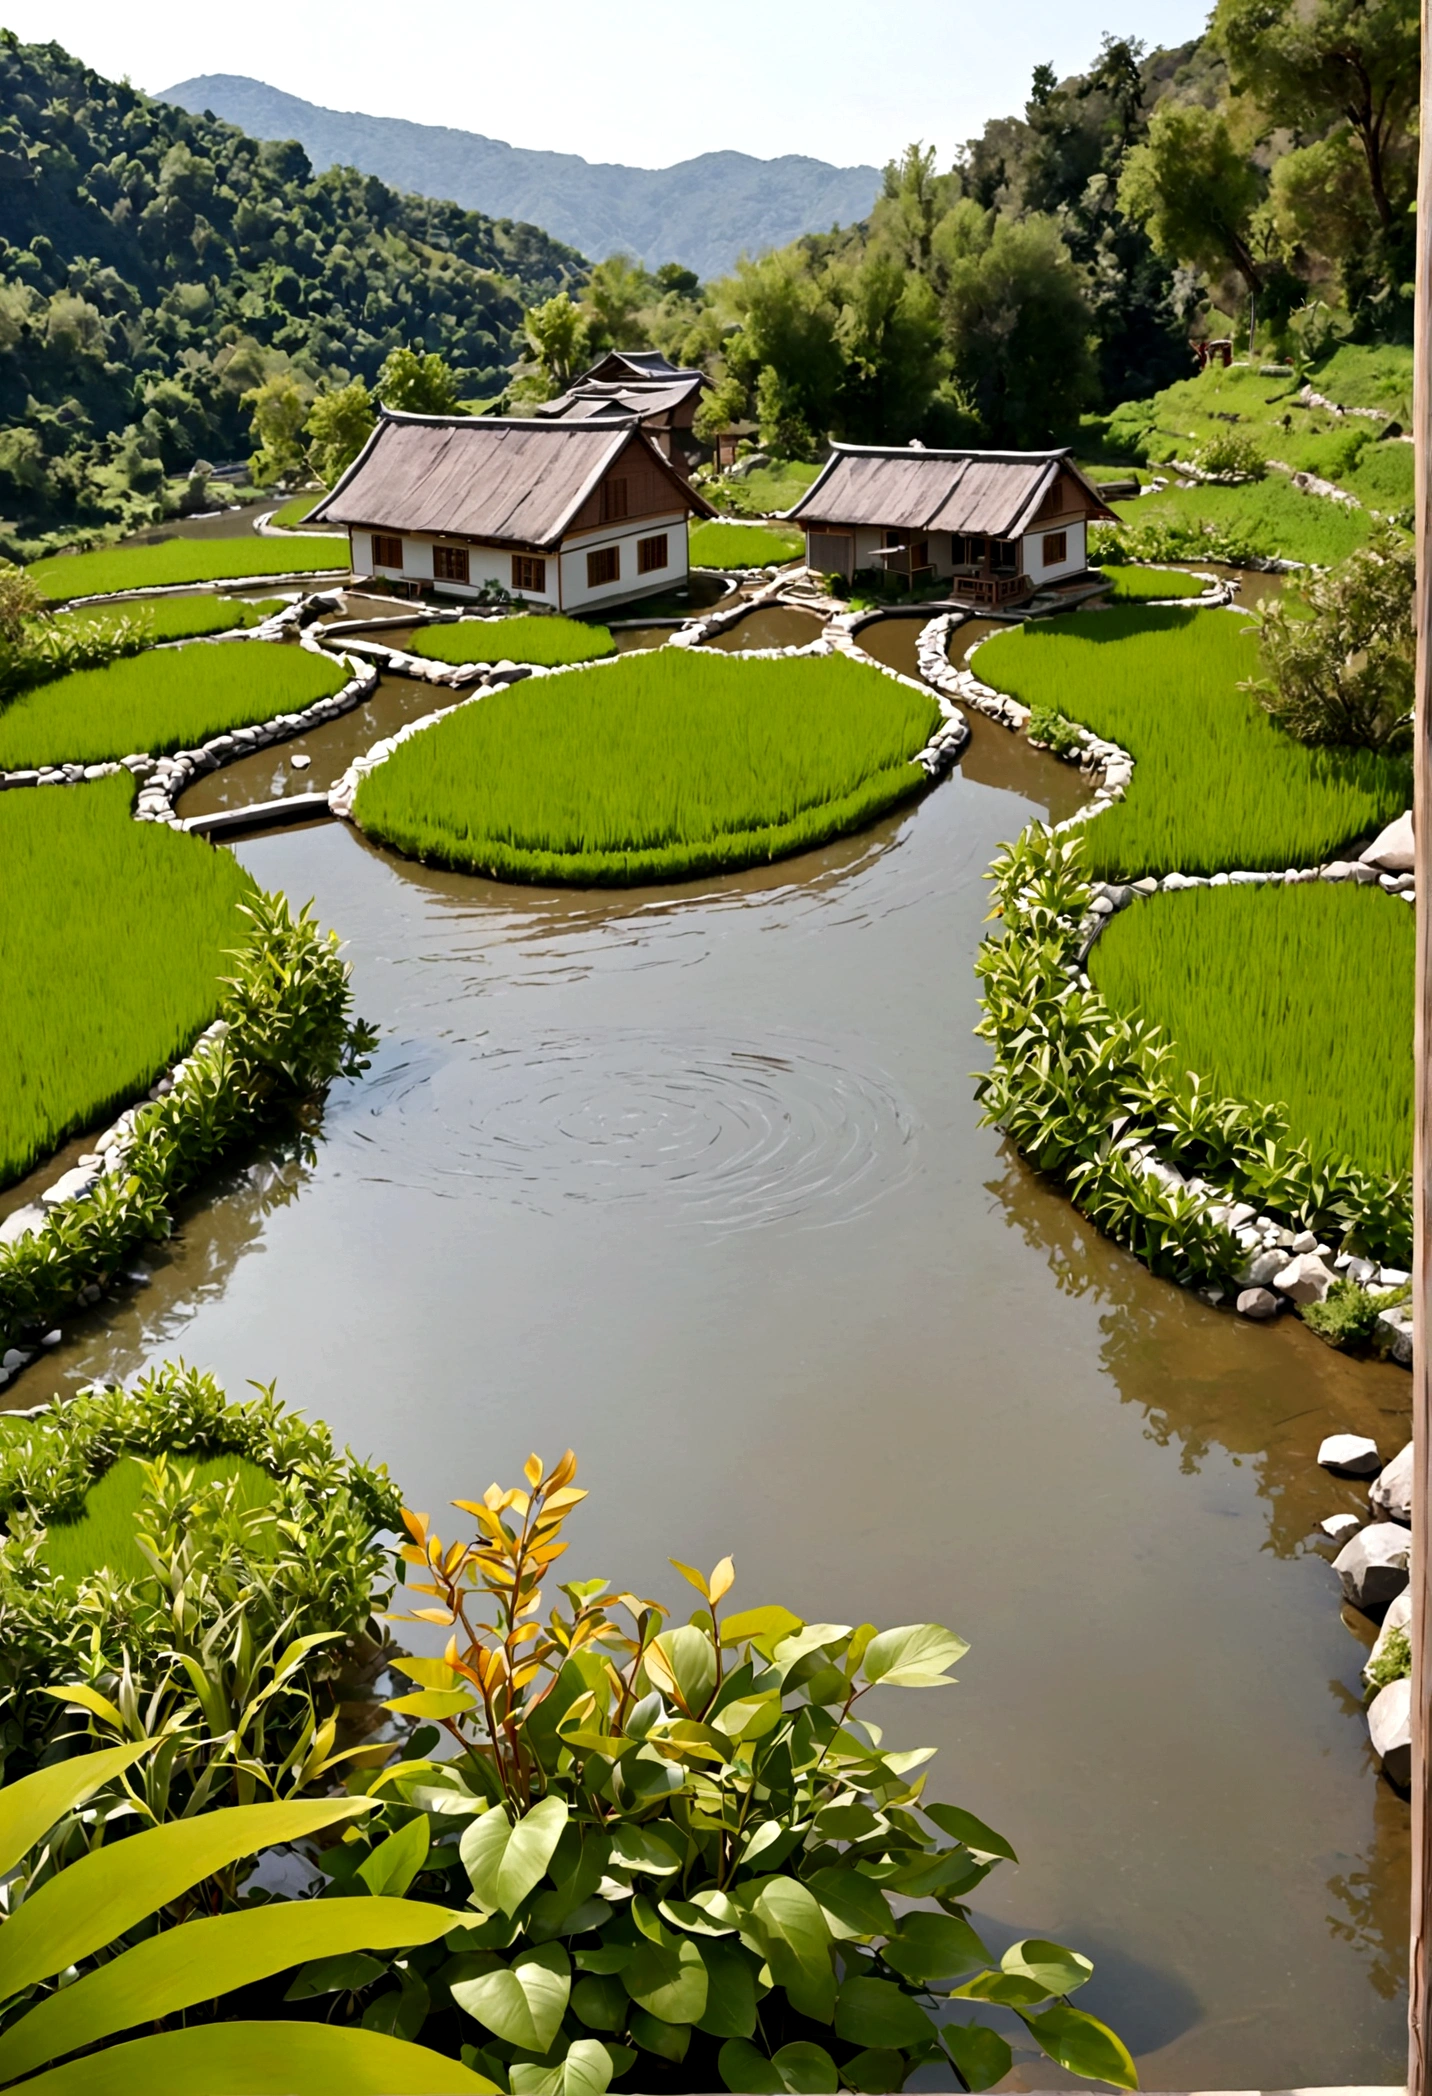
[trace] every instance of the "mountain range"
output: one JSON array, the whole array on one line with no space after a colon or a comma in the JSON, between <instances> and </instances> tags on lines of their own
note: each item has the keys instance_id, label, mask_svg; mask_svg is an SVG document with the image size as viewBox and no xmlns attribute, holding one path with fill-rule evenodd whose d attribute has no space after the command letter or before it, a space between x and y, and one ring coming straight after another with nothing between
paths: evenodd
<instances>
[{"instance_id":1,"label":"mountain range","mask_svg":"<svg viewBox=\"0 0 1432 2096\"><path fill-rule=\"evenodd\" d=\"M754 255L807 233L865 218L879 189L880 171L868 166L840 167L794 154L765 161L739 152L712 152L657 170L588 161L575 154L518 148L473 132L321 107L246 76L212 73L181 81L157 97L197 115L209 112L263 140L298 140L317 170L345 164L401 190L448 200L492 216L530 222L596 260L622 250L653 268L673 260L707 278L728 271L742 251Z\"/></svg>"}]
</instances>

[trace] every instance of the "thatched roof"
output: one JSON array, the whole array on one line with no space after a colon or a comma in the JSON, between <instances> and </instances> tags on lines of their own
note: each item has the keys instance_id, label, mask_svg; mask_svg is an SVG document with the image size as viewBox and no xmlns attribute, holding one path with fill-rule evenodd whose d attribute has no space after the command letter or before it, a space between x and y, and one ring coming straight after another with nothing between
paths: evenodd
<instances>
[{"instance_id":1,"label":"thatched roof","mask_svg":"<svg viewBox=\"0 0 1432 2096\"><path fill-rule=\"evenodd\" d=\"M579 381L560 396L537 407L535 413L541 419L587 420L612 414L645 418L673 411L707 383L701 373L680 373L672 380Z\"/></svg>"},{"instance_id":2,"label":"thatched roof","mask_svg":"<svg viewBox=\"0 0 1432 2096\"><path fill-rule=\"evenodd\" d=\"M938 530L1011 539L1028 530L1061 472L1076 484L1088 516L1106 519L1114 515L1063 449L1044 452L955 451L900 447L837 445L820 476L787 516L805 526L873 526L924 533Z\"/></svg>"}]
</instances>

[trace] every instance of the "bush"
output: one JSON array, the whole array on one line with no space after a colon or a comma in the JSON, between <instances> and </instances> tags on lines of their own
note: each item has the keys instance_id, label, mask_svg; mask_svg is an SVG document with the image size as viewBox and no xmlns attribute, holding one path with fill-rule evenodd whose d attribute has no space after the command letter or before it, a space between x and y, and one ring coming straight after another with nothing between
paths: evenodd
<instances>
[{"instance_id":1,"label":"bush","mask_svg":"<svg viewBox=\"0 0 1432 2096\"><path fill-rule=\"evenodd\" d=\"M935 2022L928 2010L953 1996L1002 2004L1048 2056L1073 2072L1133 2087L1133 2063L1114 2033L1066 2003L1093 1970L1082 1954L1036 1938L1015 1944L994 1969L963 1904L1012 1848L969 1811L922 1801L924 1755L889 1750L859 1709L870 1691L945 1687L966 1644L941 1626L808 1625L778 1605L720 1615L735 1574L728 1558L709 1577L677 1563L700 1600L688 1623L601 1580L565 1580L562 1605L541 1620L538 1593L562 1549L566 1515L582 1498L571 1453L550 1471L530 1457L521 1487L460 1503L477 1532L445 1550L424 1516L406 1512L408 1581L423 1620L452 1630L445 1656L400 1662L418 1686L389 1708L449 1732L452 1758L408 1760L368 1784L389 1802L383 1821L324 1854L335 1893L407 1887L475 1914L470 1937L414 1953L400 1971L366 1972L364 2023L430 2037L516 2096L606 2086L895 2091L918 2065L983 2090L1012 2067L1009 2042L984 2020ZM314 1970L293 1991L336 1983Z\"/></svg>"},{"instance_id":2,"label":"bush","mask_svg":"<svg viewBox=\"0 0 1432 2096\"><path fill-rule=\"evenodd\" d=\"M1395 1627L1388 1632L1382 1653L1365 1669L1365 1679L1369 1698L1394 1681L1408 1677L1411 1672L1411 1651L1409 1634L1405 1629Z\"/></svg>"},{"instance_id":3,"label":"bush","mask_svg":"<svg viewBox=\"0 0 1432 2096\"><path fill-rule=\"evenodd\" d=\"M1200 472L1211 475L1230 476L1243 481L1261 481L1267 473L1267 459L1251 432L1225 427L1216 432L1204 441L1195 454L1193 462Z\"/></svg>"},{"instance_id":4,"label":"bush","mask_svg":"<svg viewBox=\"0 0 1432 2096\"><path fill-rule=\"evenodd\" d=\"M530 615L425 626L416 633L410 647L414 655L455 664L510 662L550 667L569 666L606 657L616 651L609 629L557 616Z\"/></svg>"},{"instance_id":5,"label":"bush","mask_svg":"<svg viewBox=\"0 0 1432 2096\"><path fill-rule=\"evenodd\" d=\"M1415 667L1414 596L1417 563L1411 544L1385 527L1333 572L1306 577L1294 605L1278 600L1252 612L1268 674L1246 683L1275 721L1302 743L1382 749L1406 747L1411 741Z\"/></svg>"},{"instance_id":6,"label":"bush","mask_svg":"<svg viewBox=\"0 0 1432 2096\"><path fill-rule=\"evenodd\" d=\"M1025 729L1030 742L1048 749L1061 758L1069 758L1082 747L1082 735L1077 725L1069 721L1052 706L1043 704L1032 709Z\"/></svg>"},{"instance_id":7,"label":"bush","mask_svg":"<svg viewBox=\"0 0 1432 2096\"><path fill-rule=\"evenodd\" d=\"M15 700L0 716L0 769L22 769L67 762L93 763L145 751L154 755L194 745L219 732L301 709L341 689L348 674L340 662L305 650L262 642L234 641L195 651L173 650L79 672Z\"/></svg>"},{"instance_id":8,"label":"bush","mask_svg":"<svg viewBox=\"0 0 1432 2096\"><path fill-rule=\"evenodd\" d=\"M350 569L349 543L345 538L316 536L301 539L256 537L174 539L151 545L100 549L89 553L56 555L34 563L26 572L52 601L152 587L173 587L253 576L317 573Z\"/></svg>"},{"instance_id":9,"label":"bush","mask_svg":"<svg viewBox=\"0 0 1432 2096\"><path fill-rule=\"evenodd\" d=\"M1304 1322L1322 1338L1337 1347L1366 1345L1373 1339L1379 1315L1392 1298L1387 1292L1372 1293L1346 1278L1333 1281L1324 1302L1307 1304L1302 1311Z\"/></svg>"},{"instance_id":10,"label":"bush","mask_svg":"<svg viewBox=\"0 0 1432 2096\"><path fill-rule=\"evenodd\" d=\"M673 879L773 860L861 827L922 788L927 775L910 761L939 723L934 698L843 657L747 662L692 650L662 650L500 691L456 711L404 743L359 785L354 817L367 833L417 857L501 878L594 884Z\"/></svg>"}]
</instances>

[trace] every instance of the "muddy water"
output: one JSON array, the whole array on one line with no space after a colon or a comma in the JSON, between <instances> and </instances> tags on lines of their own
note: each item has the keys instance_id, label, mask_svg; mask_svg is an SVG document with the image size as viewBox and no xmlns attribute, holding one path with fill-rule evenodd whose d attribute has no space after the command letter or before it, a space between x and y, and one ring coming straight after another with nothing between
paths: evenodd
<instances>
[{"instance_id":1,"label":"muddy water","mask_svg":"<svg viewBox=\"0 0 1432 2096\"><path fill-rule=\"evenodd\" d=\"M1357 1495L1315 1470L1317 1440L1333 1426L1372 1431L1390 1453L1405 1437L1409 1383L1402 1372L1333 1355L1301 1327L1252 1328L1158 1281L1101 1240L975 1118L967 1072L980 1060L971 962L987 902L982 870L1064 770L979 722L966 770L868 835L759 873L631 895L543 893L470 881L382 856L341 824L285 832L238 847L260 880L316 902L349 942L359 1008L383 1030L371 1074L334 1092L311 1160L266 1159L188 1213L147 1289L84 1320L8 1393L16 1404L179 1353L239 1388L259 1376L394 1469L414 1504L433 1510L515 1472L529 1449L577 1447L592 1496L575 1522L571 1574L609 1573L642 1592L675 1588L667 1556L706 1563L733 1549L745 1603L770 1598L824 1619L947 1620L973 1643L955 1690L896 1699L879 1715L903 1742L938 1745L931 1795L959 1800L1009 1833L1024 1860L976 1902L994 1945L1036 1932L1084 1945L1099 1967L1084 2000L1125 2031L1155 2089L1391 2083L1402 2075L1406 1811L1371 1772L1356 1690L1362 1646L1341 1622L1314 1523ZM1035 2063L1025 2087L1060 2079Z\"/></svg>"},{"instance_id":2,"label":"muddy water","mask_svg":"<svg viewBox=\"0 0 1432 2096\"><path fill-rule=\"evenodd\" d=\"M810 612L779 605L770 605L752 611L723 632L703 643L707 648L731 652L805 645L819 637L824 632L824 620Z\"/></svg>"}]
</instances>

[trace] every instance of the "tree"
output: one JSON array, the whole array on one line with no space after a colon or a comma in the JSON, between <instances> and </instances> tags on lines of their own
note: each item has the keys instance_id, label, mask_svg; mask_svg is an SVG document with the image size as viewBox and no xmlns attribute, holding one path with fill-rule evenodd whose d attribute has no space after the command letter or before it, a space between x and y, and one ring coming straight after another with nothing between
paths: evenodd
<instances>
[{"instance_id":1,"label":"tree","mask_svg":"<svg viewBox=\"0 0 1432 2096\"><path fill-rule=\"evenodd\" d=\"M585 293L590 316L588 323L593 345L619 349L642 347L645 333L638 318L652 291L651 278L630 256L618 252L595 267Z\"/></svg>"},{"instance_id":2,"label":"tree","mask_svg":"<svg viewBox=\"0 0 1432 2096\"><path fill-rule=\"evenodd\" d=\"M997 443L1042 445L1071 431L1094 386L1090 312L1082 280L1054 224L1049 218L996 219L969 202L950 214L936 234L936 248L945 258L947 282L942 304L944 333L956 388L978 417L987 437Z\"/></svg>"},{"instance_id":3,"label":"tree","mask_svg":"<svg viewBox=\"0 0 1432 2096\"><path fill-rule=\"evenodd\" d=\"M847 365L839 409L842 430L857 441L899 441L920 429L931 401L951 365L942 340L939 302L926 276L906 270L895 252L875 246L842 283L843 301L837 332Z\"/></svg>"},{"instance_id":4,"label":"tree","mask_svg":"<svg viewBox=\"0 0 1432 2096\"><path fill-rule=\"evenodd\" d=\"M310 411L306 427L309 466L325 486L331 486L364 447L376 421L371 394L361 380L355 380L345 387L320 393Z\"/></svg>"},{"instance_id":5,"label":"tree","mask_svg":"<svg viewBox=\"0 0 1432 2096\"><path fill-rule=\"evenodd\" d=\"M774 445L781 456L807 456L832 423L846 373L838 332L839 308L828 281L802 243L752 262L743 258L725 289L728 302L741 324L725 346L728 367L735 377L754 389L763 445Z\"/></svg>"},{"instance_id":6,"label":"tree","mask_svg":"<svg viewBox=\"0 0 1432 2096\"><path fill-rule=\"evenodd\" d=\"M1247 684L1276 722L1303 743L1384 749L1405 746L1410 738L1414 687L1414 621L1415 554L1410 542L1385 526L1336 569L1312 575L1300 588L1306 615L1279 599L1255 613L1268 675Z\"/></svg>"},{"instance_id":7,"label":"tree","mask_svg":"<svg viewBox=\"0 0 1432 2096\"><path fill-rule=\"evenodd\" d=\"M741 381L729 374L708 390L703 392L694 417L694 433L701 442L710 443L723 430L745 416L748 399L747 388Z\"/></svg>"},{"instance_id":8,"label":"tree","mask_svg":"<svg viewBox=\"0 0 1432 2096\"><path fill-rule=\"evenodd\" d=\"M460 411L454 375L444 358L437 352L423 352L415 347L402 347L389 352L379 372L375 387L376 395L385 407L399 412L427 415L450 415Z\"/></svg>"},{"instance_id":9,"label":"tree","mask_svg":"<svg viewBox=\"0 0 1432 2096\"><path fill-rule=\"evenodd\" d=\"M265 487L300 469L303 459L300 437L308 414L308 404L299 382L291 372L272 372L259 386L243 396L242 405L251 411L251 434L258 448L251 460L250 473L255 485Z\"/></svg>"},{"instance_id":10,"label":"tree","mask_svg":"<svg viewBox=\"0 0 1432 2096\"><path fill-rule=\"evenodd\" d=\"M565 291L528 310L524 317L524 329L528 342L554 392L562 390L569 384L575 370L585 356L587 347L587 328L580 309Z\"/></svg>"},{"instance_id":11,"label":"tree","mask_svg":"<svg viewBox=\"0 0 1432 2096\"><path fill-rule=\"evenodd\" d=\"M1163 103L1154 111L1146 140L1129 151L1119 183L1117 203L1126 216L1145 226L1155 249L1170 259L1190 263L1217 276L1230 266L1241 275L1250 294L1257 295L1262 275L1253 251L1252 217L1260 200L1261 184L1257 169L1235 142L1226 119L1199 104Z\"/></svg>"}]
</instances>

